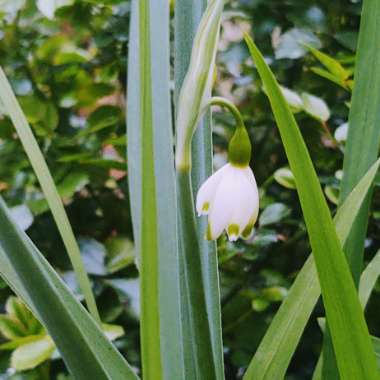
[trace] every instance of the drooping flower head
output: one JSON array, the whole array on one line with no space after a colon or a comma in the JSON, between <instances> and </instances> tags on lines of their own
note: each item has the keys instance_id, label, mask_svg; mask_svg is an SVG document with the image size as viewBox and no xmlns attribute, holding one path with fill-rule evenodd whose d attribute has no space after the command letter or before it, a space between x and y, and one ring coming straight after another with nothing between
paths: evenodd
<instances>
[{"instance_id":1,"label":"drooping flower head","mask_svg":"<svg viewBox=\"0 0 380 380\"><path fill-rule=\"evenodd\" d=\"M208 215L208 224L207 239L212 240L217 239L225 229L230 240L234 241L241 237L245 239L249 238L253 232L253 228L258 216L259 208L259 196L256 181L253 173L249 165L251 154L251 145L249 137L243 122L236 108L232 105L227 103L223 100L223 105L228 107L234 114L238 122L237 128L229 144L228 156L229 162L217 171L203 183L197 194L196 205L198 215ZM220 104L221 99L217 99L213 104Z\"/></svg>"},{"instance_id":2,"label":"drooping flower head","mask_svg":"<svg viewBox=\"0 0 380 380\"><path fill-rule=\"evenodd\" d=\"M207 239L212 240L217 239L225 229L230 240L234 241L241 237L245 239L250 237L255 223L257 219L259 208L259 198L258 191L254 175L249 166L241 167L228 163L217 171L203 183L197 194L196 208L199 215L208 215L208 224Z\"/></svg>"}]
</instances>

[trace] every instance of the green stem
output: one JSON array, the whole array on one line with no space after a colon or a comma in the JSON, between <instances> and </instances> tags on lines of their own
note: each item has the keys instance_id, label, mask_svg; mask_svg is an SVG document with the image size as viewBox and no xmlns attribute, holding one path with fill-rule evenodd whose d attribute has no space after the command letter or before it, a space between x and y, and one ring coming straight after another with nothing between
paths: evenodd
<instances>
[{"instance_id":1,"label":"green stem","mask_svg":"<svg viewBox=\"0 0 380 380\"><path fill-rule=\"evenodd\" d=\"M51 174L35 137L17 100L2 68L0 66L0 97L4 104L15 127L28 158L40 184L57 226L68 254L79 283L82 292L85 298L89 311L96 321L100 322L100 317L97 308L95 298L92 292L91 284L83 263L78 245L60 197Z\"/></svg>"},{"instance_id":2,"label":"green stem","mask_svg":"<svg viewBox=\"0 0 380 380\"><path fill-rule=\"evenodd\" d=\"M177 171L178 203L181 243L180 245L183 251L185 285L188 291L190 307L189 308L189 321L192 338L192 355L197 365L195 370L200 372L195 374L194 378L198 379L211 380L216 379L216 370L214 364L209 323L207 316L207 312L204 281L202 275L201 257L200 244L198 240L191 180L191 174L189 169L182 169Z\"/></svg>"},{"instance_id":3,"label":"green stem","mask_svg":"<svg viewBox=\"0 0 380 380\"><path fill-rule=\"evenodd\" d=\"M236 128L244 128L245 130L245 125L241 114L237 107L230 101L228 99L221 97L212 97L208 103L207 106L217 105L228 109L231 113L235 119L236 123Z\"/></svg>"}]
</instances>

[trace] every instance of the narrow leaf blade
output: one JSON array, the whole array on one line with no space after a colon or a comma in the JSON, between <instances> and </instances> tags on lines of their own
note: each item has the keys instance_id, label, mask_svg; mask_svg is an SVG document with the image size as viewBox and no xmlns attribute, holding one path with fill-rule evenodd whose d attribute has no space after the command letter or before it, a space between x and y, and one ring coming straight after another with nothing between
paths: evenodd
<instances>
[{"instance_id":1,"label":"narrow leaf blade","mask_svg":"<svg viewBox=\"0 0 380 380\"><path fill-rule=\"evenodd\" d=\"M331 327L332 336L340 374L344 378L377 379L378 375L376 362L368 331L356 292L354 283L338 239L329 210L308 152L298 127L273 74L267 65L263 57L249 36L246 36L246 41L259 73L264 83L289 161L290 166L295 178L302 208L310 239L320 283L328 321Z\"/></svg>"}]
</instances>

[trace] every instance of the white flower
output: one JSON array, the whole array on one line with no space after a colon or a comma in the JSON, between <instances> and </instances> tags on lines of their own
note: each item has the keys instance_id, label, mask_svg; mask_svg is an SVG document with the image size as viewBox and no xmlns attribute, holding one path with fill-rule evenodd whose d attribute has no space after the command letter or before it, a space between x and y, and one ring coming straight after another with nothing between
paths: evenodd
<instances>
[{"instance_id":1,"label":"white flower","mask_svg":"<svg viewBox=\"0 0 380 380\"><path fill-rule=\"evenodd\" d=\"M244 167L239 167L229 163L221 168L205 181L197 193L196 208L199 215L209 215L207 238L211 240L215 240L226 230L230 241L234 241L241 237L246 239L250 237L255 223L257 219L259 208L259 197L257 185L252 171L248 166Z\"/></svg>"}]
</instances>

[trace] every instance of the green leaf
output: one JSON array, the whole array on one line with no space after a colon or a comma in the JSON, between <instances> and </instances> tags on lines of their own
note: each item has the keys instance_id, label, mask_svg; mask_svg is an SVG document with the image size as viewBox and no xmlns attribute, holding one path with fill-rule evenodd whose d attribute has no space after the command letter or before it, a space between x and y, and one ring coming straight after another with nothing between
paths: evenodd
<instances>
[{"instance_id":1,"label":"green leaf","mask_svg":"<svg viewBox=\"0 0 380 380\"><path fill-rule=\"evenodd\" d=\"M326 122L330 117L330 111L326 103L320 98L310 94L306 93L302 93L302 97L304 108L303 106L304 111L314 118L322 122Z\"/></svg>"},{"instance_id":2,"label":"green leaf","mask_svg":"<svg viewBox=\"0 0 380 380\"><path fill-rule=\"evenodd\" d=\"M273 173L274 178L278 183L286 188L291 189L296 189L296 186L293 174L289 168L281 168L277 170L276 170L274 174Z\"/></svg>"},{"instance_id":3,"label":"green leaf","mask_svg":"<svg viewBox=\"0 0 380 380\"><path fill-rule=\"evenodd\" d=\"M19 321L25 329L26 334L31 334L33 335L42 333L43 328L42 326L32 313L27 307L19 298L11 296L7 299L6 306L6 310L9 316Z\"/></svg>"},{"instance_id":4,"label":"green leaf","mask_svg":"<svg viewBox=\"0 0 380 380\"><path fill-rule=\"evenodd\" d=\"M365 307L368 301L372 291L380 275L380 249L369 263L361 275L359 287L359 298L363 306Z\"/></svg>"},{"instance_id":5,"label":"green leaf","mask_svg":"<svg viewBox=\"0 0 380 380\"><path fill-rule=\"evenodd\" d=\"M275 78L258 49L247 34L246 41L261 78L264 82L290 165L296 181L300 201L309 235L311 245L319 279L328 322L331 328L332 337L340 374L342 378L374 379L378 378L378 371L368 331L356 292L354 283L337 236L331 216L311 160L301 134L294 118Z\"/></svg>"},{"instance_id":6,"label":"green leaf","mask_svg":"<svg viewBox=\"0 0 380 380\"><path fill-rule=\"evenodd\" d=\"M24 337L16 338L9 342L4 343L0 345L0 350L13 350L27 343L33 342L36 340L40 339L41 337L46 335L46 333L42 334L36 335L29 335Z\"/></svg>"},{"instance_id":7,"label":"green leaf","mask_svg":"<svg viewBox=\"0 0 380 380\"><path fill-rule=\"evenodd\" d=\"M107 269L109 273L114 273L120 270L133 263L135 259L135 251L133 243L127 238L118 236L110 238L106 241L107 255Z\"/></svg>"},{"instance_id":8,"label":"green leaf","mask_svg":"<svg viewBox=\"0 0 380 380\"><path fill-rule=\"evenodd\" d=\"M339 61L324 53L310 46L307 46L308 50L325 66L332 75L334 77L339 81L343 83L346 80L350 77L351 73L342 66Z\"/></svg>"},{"instance_id":9,"label":"green leaf","mask_svg":"<svg viewBox=\"0 0 380 380\"><path fill-rule=\"evenodd\" d=\"M371 294L379 276L380 276L380 251L378 251L373 258L361 275L359 286L359 298L364 310L366 308L370 295ZM321 353L317 365L315 368L312 380L322 380L322 375L323 357ZM376 355L378 359L379 366L380 368L380 348L378 338L371 337L374 344L375 350ZM350 195L345 202L345 203L350 200ZM368 192L366 191L364 195Z\"/></svg>"},{"instance_id":10,"label":"green leaf","mask_svg":"<svg viewBox=\"0 0 380 380\"><path fill-rule=\"evenodd\" d=\"M109 105L105 105L96 109L89 117L87 121L87 127L83 130L78 133L76 137L82 137L87 135L109 127L113 126L119 122L121 114L120 113L120 109L117 107Z\"/></svg>"},{"instance_id":11,"label":"green leaf","mask_svg":"<svg viewBox=\"0 0 380 380\"><path fill-rule=\"evenodd\" d=\"M286 298L272 321L253 358L244 379L267 380L284 378L288 366L307 323L320 295L320 287L313 257L311 254L298 274ZM334 220L338 236L343 246L348 237L351 227L370 188L380 164L379 159L365 175L338 210Z\"/></svg>"},{"instance_id":12,"label":"green leaf","mask_svg":"<svg viewBox=\"0 0 380 380\"><path fill-rule=\"evenodd\" d=\"M291 211L285 204L279 203L273 203L264 209L260 216L259 221L260 226L265 226L277 223L288 216L290 216L289 215Z\"/></svg>"},{"instance_id":13,"label":"green leaf","mask_svg":"<svg viewBox=\"0 0 380 380\"><path fill-rule=\"evenodd\" d=\"M13 351L11 358L11 366L17 370L21 371L34 368L46 360L50 358L53 353L55 349L54 341L48 336L43 336L31 342L26 343L20 346Z\"/></svg>"},{"instance_id":14,"label":"green leaf","mask_svg":"<svg viewBox=\"0 0 380 380\"><path fill-rule=\"evenodd\" d=\"M218 380L224 379L223 351L221 321L220 298L218 266L215 242L209 242L203 238L207 227L207 220L200 217L197 221L197 233L200 244L200 250L202 273L205 285L206 306L211 335L211 339L216 375ZM175 65L174 69L175 83L175 104L177 104L180 90L189 65L193 41L200 21L207 4L207 0L195 0L191 2L184 0L177 0L175 4ZM202 183L213 173L212 160L213 151L212 146L211 123L210 113L209 112L201 119L194 134L192 144L192 155L193 159L192 172L192 188L194 197ZM190 377L194 370L195 364L190 345L186 344L184 348L188 361L186 365L186 372ZM183 308L188 301L183 295L182 302ZM186 341L191 343L192 337L187 336Z\"/></svg>"},{"instance_id":15,"label":"green leaf","mask_svg":"<svg viewBox=\"0 0 380 380\"><path fill-rule=\"evenodd\" d=\"M349 83L351 83L349 81L347 82L342 81L341 79L335 76L328 71L322 68L318 67L311 67L310 70L314 73L346 89L350 89Z\"/></svg>"},{"instance_id":16,"label":"green leaf","mask_svg":"<svg viewBox=\"0 0 380 380\"><path fill-rule=\"evenodd\" d=\"M0 273L10 286L26 303L44 325L53 339L71 372L76 378L85 380L90 378L102 380L125 379L137 380L137 376L102 332L94 320L76 299L42 255L23 232L18 229L11 221L4 202L0 199Z\"/></svg>"},{"instance_id":17,"label":"green leaf","mask_svg":"<svg viewBox=\"0 0 380 380\"><path fill-rule=\"evenodd\" d=\"M25 328L26 327L21 324L21 322L13 317L5 315L0 315L0 333L6 338L12 340L20 337L24 337L27 333Z\"/></svg>"},{"instance_id":18,"label":"green leaf","mask_svg":"<svg viewBox=\"0 0 380 380\"><path fill-rule=\"evenodd\" d=\"M353 91L348 121L349 125L347 138L344 152L343 175L340 192L340 203L344 200L367 170L377 159L380 137L380 116L379 112L380 104L380 51L376 47L380 41L380 3L374 0L363 1L354 77L355 83ZM363 264L364 243L367 229L371 195L371 191L363 203L362 208L353 226L349 239L344 248L347 259L356 285L358 284ZM329 321L326 330L324 349L324 365L327 372L337 375L337 371L329 333Z\"/></svg>"},{"instance_id":19,"label":"green leaf","mask_svg":"<svg viewBox=\"0 0 380 380\"><path fill-rule=\"evenodd\" d=\"M95 299L93 295L90 282L82 262L79 249L61 199L58 192L46 162L26 118L15 96L2 68L0 68L0 98L3 102L19 136L19 137L36 175L46 198L63 241L76 274L82 291L85 297L87 305L94 318L100 321ZM35 108L39 104L34 104Z\"/></svg>"},{"instance_id":20,"label":"green leaf","mask_svg":"<svg viewBox=\"0 0 380 380\"><path fill-rule=\"evenodd\" d=\"M123 327L118 325L104 324L102 324L102 328L104 332L108 339L112 341L117 339L121 337L125 334Z\"/></svg>"},{"instance_id":21,"label":"green leaf","mask_svg":"<svg viewBox=\"0 0 380 380\"><path fill-rule=\"evenodd\" d=\"M180 277L177 238L176 207L172 126L170 109L171 105L170 96L169 23L169 5L167 0L138 1L134 0L132 6L128 68L128 108L127 117L129 186L136 252L140 271L141 301L141 328L143 371L145 377L155 379L166 378L183 379L183 363L182 318L180 306L179 275Z\"/></svg>"}]
</instances>

